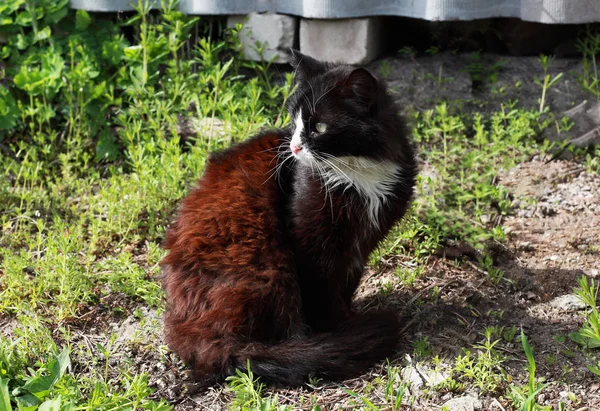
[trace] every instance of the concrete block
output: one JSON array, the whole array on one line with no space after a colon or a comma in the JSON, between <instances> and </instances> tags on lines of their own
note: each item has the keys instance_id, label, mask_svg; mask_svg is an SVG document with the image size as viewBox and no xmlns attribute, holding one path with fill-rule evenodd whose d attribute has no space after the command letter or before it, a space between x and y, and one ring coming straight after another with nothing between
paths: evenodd
<instances>
[{"instance_id":1,"label":"concrete block","mask_svg":"<svg viewBox=\"0 0 600 411\"><path fill-rule=\"evenodd\" d=\"M378 17L335 20L324 20L302 19L300 25L300 51L316 59L347 64L365 64L374 60L383 50L384 39L382 27L384 22Z\"/></svg>"},{"instance_id":2,"label":"concrete block","mask_svg":"<svg viewBox=\"0 0 600 411\"><path fill-rule=\"evenodd\" d=\"M256 42L264 45L262 58L268 61L275 57L275 62L280 63L288 63L291 57L290 48L297 48L297 40L298 18L280 14L262 13L251 13L247 16L241 15L233 15L228 17L227 26L229 28L235 27L236 24L241 23L243 27L239 34L240 40L243 47L244 57L249 60L260 61L261 57L257 50Z\"/></svg>"}]
</instances>

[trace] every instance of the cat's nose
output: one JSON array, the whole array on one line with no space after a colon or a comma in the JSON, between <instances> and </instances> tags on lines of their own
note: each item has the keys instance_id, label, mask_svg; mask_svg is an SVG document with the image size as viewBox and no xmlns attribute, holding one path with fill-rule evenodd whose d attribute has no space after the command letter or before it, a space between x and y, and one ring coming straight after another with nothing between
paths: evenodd
<instances>
[{"instance_id":1,"label":"cat's nose","mask_svg":"<svg viewBox=\"0 0 600 411\"><path fill-rule=\"evenodd\" d=\"M292 144L291 147L292 153L295 155L302 150L302 146L294 144Z\"/></svg>"}]
</instances>

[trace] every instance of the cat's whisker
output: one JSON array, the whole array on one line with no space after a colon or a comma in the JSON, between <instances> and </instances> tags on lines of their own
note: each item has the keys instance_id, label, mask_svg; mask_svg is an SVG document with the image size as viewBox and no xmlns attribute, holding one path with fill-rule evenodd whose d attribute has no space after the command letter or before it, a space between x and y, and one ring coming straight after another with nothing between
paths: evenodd
<instances>
[{"instance_id":1,"label":"cat's whisker","mask_svg":"<svg viewBox=\"0 0 600 411\"><path fill-rule=\"evenodd\" d=\"M322 157L321 160L322 161L328 165L337 172L344 178L346 179L349 185L354 185L353 179L345 172L338 166L336 165L331 161L326 159L327 158ZM359 173L355 170L351 169L351 171L355 172L360 175L364 177L363 175ZM341 181L336 184L341 184Z\"/></svg>"},{"instance_id":2,"label":"cat's whisker","mask_svg":"<svg viewBox=\"0 0 600 411\"><path fill-rule=\"evenodd\" d=\"M292 156L292 155L289 149L289 144L287 144L292 139L290 138L285 138L284 136L284 143L276 147L262 151L258 152L260 153L276 151L275 155L271 160L269 164L273 163L273 161L277 161L279 160L286 155L288 155ZM282 163L278 163L274 168L277 168ZM273 170L272 168L270 171Z\"/></svg>"},{"instance_id":3,"label":"cat's whisker","mask_svg":"<svg viewBox=\"0 0 600 411\"><path fill-rule=\"evenodd\" d=\"M333 199L330 187L325 183L327 182L321 178L325 175L325 171L319 163L319 158L318 154L315 154L315 158L313 162L317 168L319 174L318 179L324 183L321 186L321 188L324 192L324 200L323 205L319 211L323 210L327 202L328 197L329 197L331 213L332 213L332 218L334 217L333 212Z\"/></svg>"},{"instance_id":4,"label":"cat's whisker","mask_svg":"<svg viewBox=\"0 0 600 411\"><path fill-rule=\"evenodd\" d=\"M296 78L296 76L298 69L300 66L304 58L304 55L302 55L296 66L296 67L293 73L293 77Z\"/></svg>"},{"instance_id":5,"label":"cat's whisker","mask_svg":"<svg viewBox=\"0 0 600 411\"><path fill-rule=\"evenodd\" d=\"M346 185L345 191L348 187L353 185L352 179L345 173L340 169L338 167L336 171L340 173L343 181L337 180L339 181L332 181L329 177L328 179L328 174L324 167L320 167L323 184L330 190L332 190L341 185ZM323 156L318 155L316 160L323 162L327 166L334 168L336 168L334 164L322 157Z\"/></svg>"},{"instance_id":6,"label":"cat's whisker","mask_svg":"<svg viewBox=\"0 0 600 411\"><path fill-rule=\"evenodd\" d=\"M276 170L276 177L280 189L284 189L283 188L281 185L281 177L280 179L281 170L285 162L291 159L294 161L295 161L295 159L293 155L291 153L289 156L284 159Z\"/></svg>"},{"instance_id":7,"label":"cat's whisker","mask_svg":"<svg viewBox=\"0 0 600 411\"><path fill-rule=\"evenodd\" d=\"M326 183L325 185L325 192L326 190L325 203L327 200L327 193L329 196L330 206L332 219L332 221L334 217L333 202L333 193L330 191L332 191Z\"/></svg>"},{"instance_id":8,"label":"cat's whisker","mask_svg":"<svg viewBox=\"0 0 600 411\"><path fill-rule=\"evenodd\" d=\"M304 91L301 90L305 101L308 107L309 107L309 110L312 114L312 108L311 110L310 102L307 96L304 92Z\"/></svg>"},{"instance_id":9,"label":"cat's whisker","mask_svg":"<svg viewBox=\"0 0 600 411\"><path fill-rule=\"evenodd\" d=\"M266 183L274 176L279 180L279 176L281 168L283 167L284 163L288 161L289 159L294 157L293 154L289 154L286 158L279 162L272 168L267 172L269 174L267 178L261 185L263 185ZM286 153L281 153L277 155L282 155Z\"/></svg>"},{"instance_id":10,"label":"cat's whisker","mask_svg":"<svg viewBox=\"0 0 600 411\"><path fill-rule=\"evenodd\" d=\"M309 101L308 97L302 88L298 87L298 88L302 94L307 105L309 109L310 114L313 114L314 112L314 110Z\"/></svg>"},{"instance_id":11,"label":"cat's whisker","mask_svg":"<svg viewBox=\"0 0 600 411\"><path fill-rule=\"evenodd\" d=\"M307 82L311 89L312 93L312 105L311 114L314 114L316 109L315 102L315 92L313 87L309 80Z\"/></svg>"},{"instance_id":12,"label":"cat's whisker","mask_svg":"<svg viewBox=\"0 0 600 411\"><path fill-rule=\"evenodd\" d=\"M281 151L280 147L275 147L260 151L256 152L259 154L260 154L268 152L279 152Z\"/></svg>"},{"instance_id":13,"label":"cat's whisker","mask_svg":"<svg viewBox=\"0 0 600 411\"><path fill-rule=\"evenodd\" d=\"M314 104L315 109L316 111L316 106L321 99L330 92L334 89L335 89L336 86L335 85L329 89L325 92L318 98Z\"/></svg>"},{"instance_id":14,"label":"cat's whisker","mask_svg":"<svg viewBox=\"0 0 600 411\"><path fill-rule=\"evenodd\" d=\"M376 163L370 163L366 164L358 162L358 168L354 166L348 161L347 161L342 157L337 157L327 153L322 153L323 156L331 159L347 167L353 171L359 173L359 170L364 170L373 169L379 167L386 162L382 160Z\"/></svg>"},{"instance_id":15,"label":"cat's whisker","mask_svg":"<svg viewBox=\"0 0 600 411\"><path fill-rule=\"evenodd\" d=\"M283 137L282 139L284 143L274 147L269 148L264 150L259 151L256 153L274 152L276 152L274 151L280 152L283 146L284 147L286 145L285 143L289 143L291 141L291 137Z\"/></svg>"}]
</instances>

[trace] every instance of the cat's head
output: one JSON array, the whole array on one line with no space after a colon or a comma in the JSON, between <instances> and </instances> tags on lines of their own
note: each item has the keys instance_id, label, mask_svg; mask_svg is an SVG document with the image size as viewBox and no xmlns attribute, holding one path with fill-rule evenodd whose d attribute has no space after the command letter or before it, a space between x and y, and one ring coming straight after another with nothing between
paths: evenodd
<instances>
[{"instance_id":1,"label":"cat's head","mask_svg":"<svg viewBox=\"0 0 600 411\"><path fill-rule=\"evenodd\" d=\"M385 86L366 69L323 62L294 51L292 65L295 69L295 82L296 90L288 100L287 107L292 119L292 137L289 149L297 160L307 164L315 160L319 160L344 157L356 157L374 160L387 160L395 150L394 136L390 136L386 131L391 123L398 119L394 104L386 93Z\"/></svg>"}]
</instances>

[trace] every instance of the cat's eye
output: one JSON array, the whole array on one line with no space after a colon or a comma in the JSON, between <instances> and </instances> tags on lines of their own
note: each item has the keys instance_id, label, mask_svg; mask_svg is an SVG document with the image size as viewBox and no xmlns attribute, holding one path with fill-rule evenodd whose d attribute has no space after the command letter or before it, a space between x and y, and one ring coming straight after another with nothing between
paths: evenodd
<instances>
[{"instance_id":1,"label":"cat's eye","mask_svg":"<svg viewBox=\"0 0 600 411\"><path fill-rule=\"evenodd\" d=\"M318 133L323 133L327 131L327 124L319 122L315 124L315 128Z\"/></svg>"}]
</instances>

